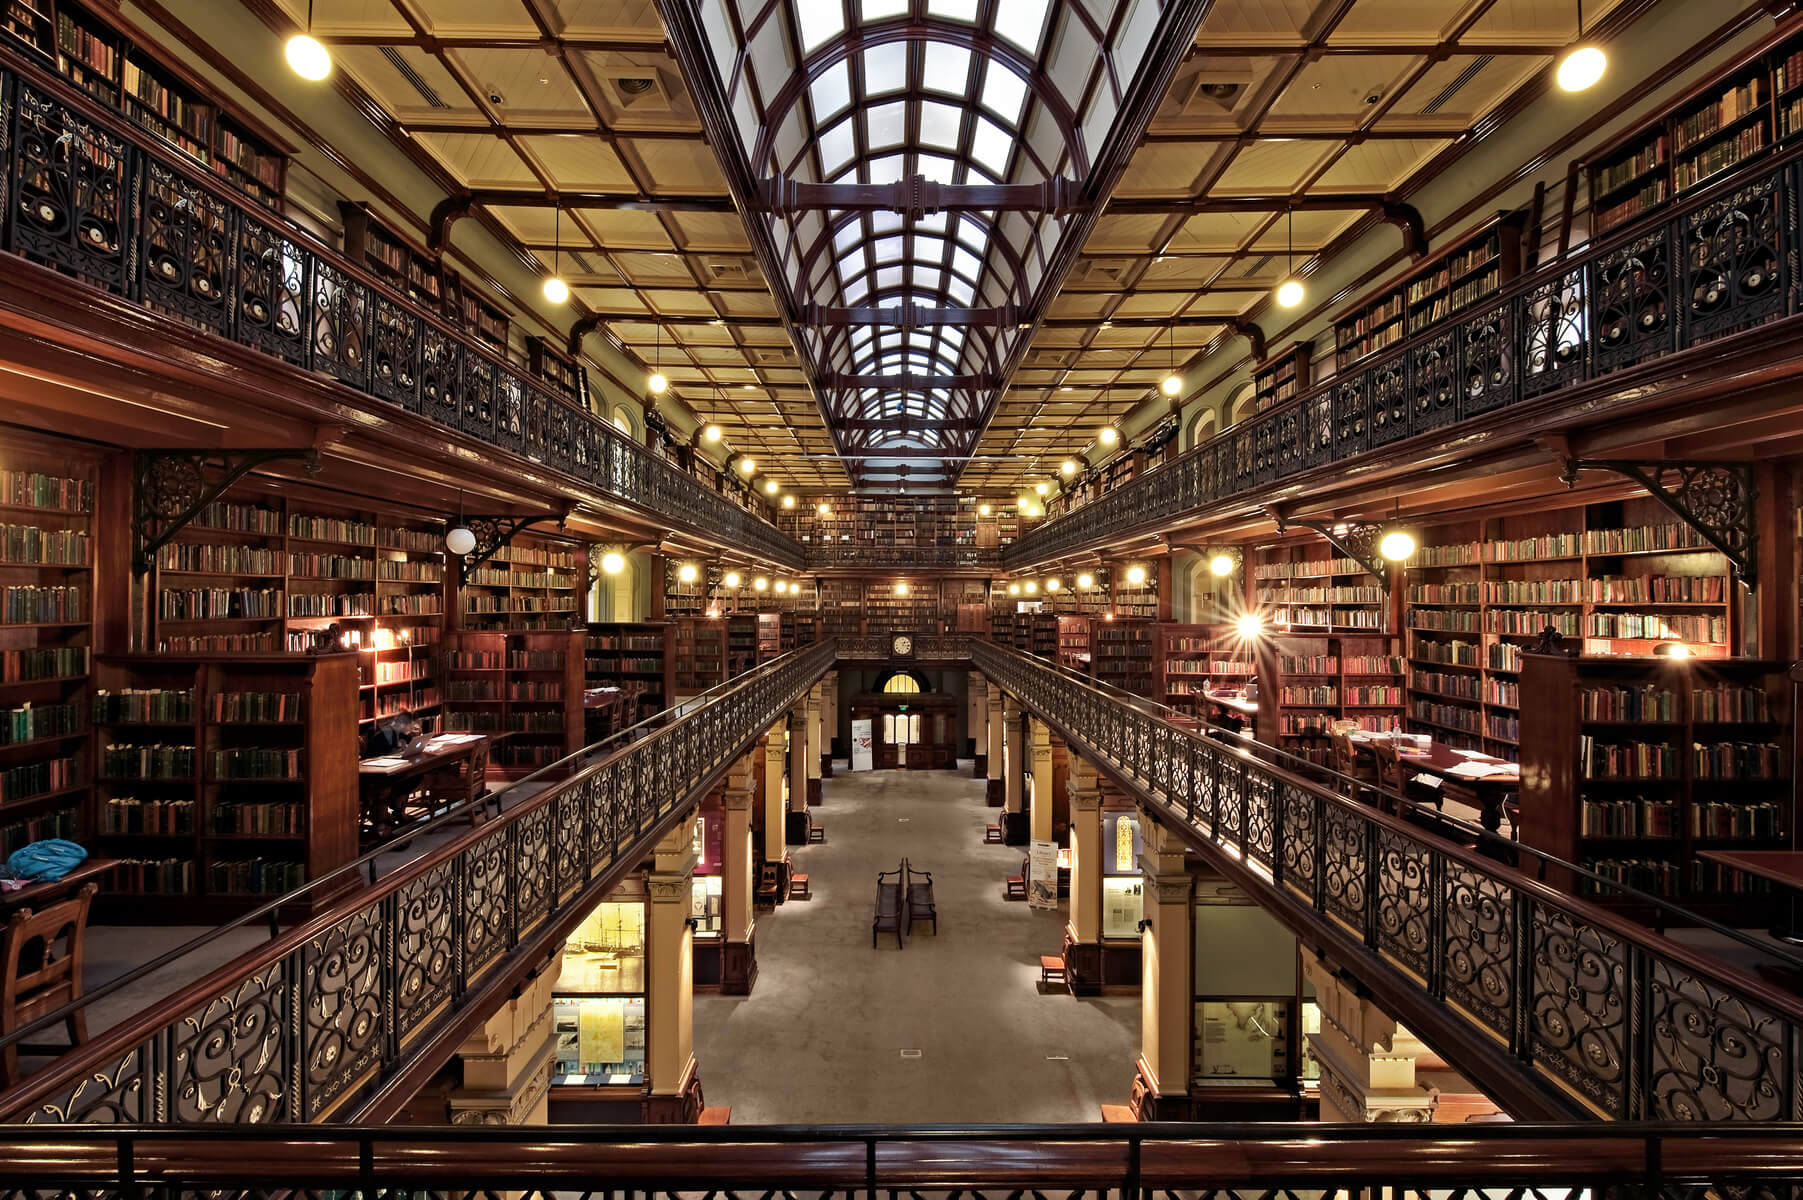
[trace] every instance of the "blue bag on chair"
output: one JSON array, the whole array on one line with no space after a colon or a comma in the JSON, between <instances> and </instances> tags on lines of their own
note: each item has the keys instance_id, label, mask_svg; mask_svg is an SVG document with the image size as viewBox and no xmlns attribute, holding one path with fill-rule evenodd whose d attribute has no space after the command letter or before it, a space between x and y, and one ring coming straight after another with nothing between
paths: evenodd
<instances>
[{"instance_id":1,"label":"blue bag on chair","mask_svg":"<svg viewBox=\"0 0 1803 1200\"><path fill-rule=\"evenodd\" d=\"M12 853L7 860L7 871L11 877L43 882L57 881L80 865L88 856L88 852L79 844L63 839L48 839L27 844Z\"/></svg>"}]
</instances>

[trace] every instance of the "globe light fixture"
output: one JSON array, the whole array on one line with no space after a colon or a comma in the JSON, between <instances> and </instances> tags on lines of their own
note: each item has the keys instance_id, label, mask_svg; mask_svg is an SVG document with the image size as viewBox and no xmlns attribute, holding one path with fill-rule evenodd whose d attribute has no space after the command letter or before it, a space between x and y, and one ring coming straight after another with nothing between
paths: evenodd
<instances>
[{"instance_id":1,"label":"globe light fixture","mask_svg":"<svg viewBox=\"0 0 1803 1200\"><path fill-rule=\"evenodd\" d=\"M543 286L543 294L546 300L553 304L564 304L569 298L570 290L566 282L557 275L553 275L545 279Z\"/></svg>"},{"instance_id":2,"label":"globe light fixture","mask_svg":"<svg viewBox=\"0 0 1803 1200\"><path fill-rule=\"evenodd\" d=\"M1024 581L1023 588L1025 594L1030 595L1036 594L1038 590L1038 586L1037 581L1032 580Z\"/></svg>"},{"instance_id":3,"label":"globe light fixture","mask_svg":"<svg viewBox=\"0 0 1803 1200\"><path fill-rule=\"evenodd\" d=\"M738 469L745 475L750 476L756 469L756 460L746 457L738 461Z\"/></svg>"},{"instance_id":4,"label":"globe light fixture","mask_svg":"<svg viewBox=\"0 0 1803 1200\"><path fill-rule=\"evenodd\" d=\"M723 430L716 424L708 424L703 431L703 440L711 444L717 444L723 439Z\"/></svg>"},{"instance_id":5,"label":"globe light fixture","mask_svg":"<svg viewBox=\"0 0 1803 1200\"><path fill-rule=\"evenodd\" d=\"M603 572L609 575L618 575L625 567L625 557L618 552L611 551L604 554L601 560L601 567Z\"/></svg>"},{"instance_id":6,"label":"globe light fixture","mask_svg":"<svg viewBox=\"0 0 1803 1200\"><path fill-rule=\"evenodd\" d=\"M783 509L795 509L797 501L795 495L789 494L783 496L781 501Z\"/></svg>"},{"instance_id":7,"label":"globe light fixture","mask_svg":"<svg viewBox=\"0 0 1803 1200\"><path fill-rule=\"evenodd\" d=\"M978 505L978 516L987 517L991 515L992 509L991 504L986 503Z\"/></svg>"},{"instance_id":8,"label":"globe light fixture","mask_svg":"<svg viewBox=\"0 0 1803 1200\"><path fill-rule=\"evenodd\" d=\"M1020 596L1021 588L1019 583L1011 583L1008 588L1008 594L1012 596Z\"/></svg>"},{"instance_id":9,"label":"globe light fixture","mask_svg":"<svg viewBox=\"0 0 1803 1200\"><path fill-rule=\"evenodd\" d=\"M1168 397L1175 397L1182 391L1183 383L1182 378L1175 374L1166 376L1161 382L1161 392Z\"/></svg>"},{"instance_id":10,"label":"globe light fixture","mask_svg":"<svg viewBox=\"0 0 1803 1200\"><path fill-rule=\"evenodd\" d=\"M445 547L450 553L461 556L470 554L476 548L476 537L472 530L464 525L460 524L447 530L445 537Z\"/></svg>"},{"instance_id":11,"label":"globe light fixture","mask_svg":"<svg viewBox=\"0 0 1803 1200\"><path fill-rule=\"evenodd\" d=\"M1595 85L1605 73L1607 64L1606 56L1600 48L1592 44L1573 46L1560 61L1556 70L1556 78L1561 89L1570 92L1584 91Z\"/></svg>"},{"instance_id":12,"label":"globe light fixture","mask_svg":"<svg viewBox=\"0 0 1803 1200\"><path fill-rule=\"evenodd\" d=\"M561 205L554 209L554 260L552 274L543 282L543 295L548 302L561 305L569 299L570 289L560 274L560 227Z\"/></svg>"},{"instance_id":13,"label":"globe light fixture","mask_svg":"<svg viewBox=\"0 0 1803 1200\"><path fill-rule=\"evenodd\" d=\"M1277 289L1276 298L1279 305L1286 308L1293 308L1299 305L1304 298L1305 292L1302 283L1294 278L1287 278Z\"/></svg>"},{"instance_id":14,"label":"globe light fixture","mask_svg":"<svg viewBox=\"0 0 1803 1200\"><path fill-rule=\"evenodd\" d=\"M284 46L284 55L289 65L296 74L307 80L316 82L325 79L330 73L332 66L330 54L320 42L311 35L313 16L313 3L309 0L306 31L290 38Z\"/></svg>"},{"instance_id":15,"label":"globe light fixture","mask_svg":"<svg viewBox=\"0 0 1803 1200\"><path fill-rule=\"evenodd\" d=\"M897 596L907 596L909 593L909 585L904 581L895 583L894 591Z\"/></svg>"},{"instance_id":16,"label":"globe light fixture","mask_svg":"<svg viewBox=\"0 0 1803 1200\"><path fill-rule=\"evenodd\" d=\"M1048 494L1050 487L1049 483L1045 482L1039 482L1034 486L1034 491L1037 496L1043 497Z\"/></svg>"},{"instance_id":17,"label":"globe light fixture","mask_svg":"<svg viewBox=\"0 0 1803 1200\"><path fill-rule=\"evenodd\" d=\"M667 377L660 372L654 372L647 378L647 388L653 395L661 395L668 391L669 383Z\"/></svg>"},{"instance_id":18,"label":"globe light fixture","mask_svg":"<svg viewBox=\"0 0 1803 1200\"><path fill-rule=\"evenodd\" d=\"M730 589L735 589L740 586L741 576L735 571L729 571L724 576L722 580L723 586Z\"/></svg>"},{"instance_id":19,"label":"globe light fixture","mask_svg":"<svg viewBox=\"0 0 1803 1200\"><path fill-rule=\"evenodd\" d=\"M754 577L752 584L754 591L761 593L768 590L769 582L767 578L761 575Z\"/></svg>"},{"instance_id":20,"label":"globe light fixture","mask_svg":"<svg viewBox=\"0 0 1803 1200\"><path fill-rule=\"evenodd\" d=\"M1113 446L1119 441L1119 431L1112 425L1102 427L1098 434L1098 441L1105 446Z\"/></svg>"},{"instance_id":21,"label":"globe light fixture","mask_svg":"<svg viewBox=\"0 0 1803 1200\"><path fill-rule=\"evenodd\" d=\"M1416 540L1410 533L1399 529L1392 529L1382 535L1379 544L1379 551L1384 558L1393 562L1400 562L1410 557L1416 550Z\"/></svg>"},{"instance_id":22,"label":"globe light fixture","mask_svg":"<svg viewBox=\"0 0 1803 1200\"><path fill-rule=\"evenodd\" d=\"M1136 587L1141 586L1146 582L1147 574L1145 568L1139 565L1134 565L1129 568L1126 574L1128 584Z\"/></svg>"},{"instance_id":23,"label":"globe light fixture","mask_svg":"<svg viewBox=\"0 0 1803 1200\"><path fill-rule=\"evenodd\" d=\"M1218 553L1210 559L1210 570L1217 578L1232 575L1235 565L1233 557L1225 553Z\"/></svg>"},{"instance_id":24,"label":"globe light fixture","mask_svg":"<svg viewBox=\"0 0 1803 1200\"><path fill-rule=\"evenodd\" d=\"M1244 638L1256 638L1262 634L1264 626L1263 618L1258 613L1246 613L1238 618L1235 623L1236 629L1240 636Z\"/></svg>"},{"instance_id":25,"label":"globe light fixture","mask_svg":"<svg viewBox=\"0 0 1803 1200\"><path fill-rule=\"evenodd\" d=\"M681 583L692 583L698 578L698 568L692 563L684 563L679 567L678 578Z\"/></svg>"},{"instance_id":26,"label":"globe light fixture","mask_svg":"<svg viewBox=\"0 0 1803 1200\"><path fill-rule=\"evenodd\" d=\"M1045 586L1047 592L1052 593L1059 591L1062 586L1062 580L1058 577L1054 576L1047 579Z\"/></svg>"},{"instance_id":27,"label":"globe light fixture","mask_svg":"<svg viewBox=\"0 0 1803 1200\"><path fill-rule=\"evenodd\" d=\"M1076 584L1078 588L1084 590L1092 588L1095 582L1094 576L1089 573L1082 573L1077 577Z\"/></svg>"},{"instance_id":28,"label":"globe light fixture","mask_svg":"<svg viewBox=\"0 0 1803 1200\"><path fill-rule=\"evenodd\" d=\"M1660 643L1654 647L1654 656L1677 660L1688 659L1692 657L1692 652L1689 647L1681 643L1668 641Z\"/></svg>"},{"instance_id":29,"label":"globe light fixture","mask_svg":"<svg viewBox=\"0 0 1803 1200\"><path fill-rule=\"evenodd\" d=\"M829 517L832 513L832 509L829 503L822 502L817 505L817 514L821 517Z\"/></svg>"},{"instance_id":30,"label":"globe light fixture","mask_svg":"<svg viewBox=\"0 0 1803 1200\"><path fill-rule=\"evenodd\" d=\"M789 588L787 581L778 579L775 583L774 590L777 594L785 594Z\"/></svg>"},{"instance_id":31,"label":"globe light fixture","mask_svg":"<svg viewBox=\"0 0 1803 1200\"><path fill-rule=\"evenodd\" d=\"M766 481L765 490L766 494L775 494L780 490L778 482L772 479Z\"/></svg>"},{"instance_id":32,"label":"globe light fixture","mask_svg":"<svg viewBox=\"0 0 1803 1200\"><path fill-rule=\"evenodd\" d=\"M1068 478L1076 475L1079 469L1079 464L1073 459L1066 459L1061 465L1060 470L1063 475Z\"/></svg>"}]
</instances>

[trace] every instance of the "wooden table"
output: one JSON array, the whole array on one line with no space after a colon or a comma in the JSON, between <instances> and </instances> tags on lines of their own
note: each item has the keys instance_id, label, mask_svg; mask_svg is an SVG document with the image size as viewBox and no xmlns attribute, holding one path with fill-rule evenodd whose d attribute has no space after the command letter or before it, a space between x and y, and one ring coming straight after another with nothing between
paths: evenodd
<instances>
[{"instance_id":1,"label":"wooden table","mask_svg":"<svg viewBox=\"0 0 1803 1200\"><path fill-rule=\"evenodd\" d=\"M1230 728L1240 729L1243 723L1255 723L1259 709L1257 701L1247 699L1243 692L1225 691L1218 692L1204 691L1202 697Z\"/></svg>"},{"instance_id":2,"label":"wooden table","mask_svg":"<svg viewBox=\"0 0 1803 1200\"><path fill-rule=\"evenodd\" d=\"M1436 741L1421 745L1410 736L1356 731L1350 735L1355 750L1375 755L1374 742L1388 739L1396 744L1398 757L1405 768L1433 775L1468 790L1477 798L1483 827L1494 834L1500 830L1505 795L1520 788L1519 765L1491 755L1459 750ZM1496 766L1493 774L1476 776L1458 773L1453 769L1469 763Z\"/></svg>"},{"instance_id":3,"label":"wooden table","mask_svg":"<svg viewBox=\"0 0 1803 1200\"><path fill-rule=\"evenodd\" d=\"M1786 901L1779 911L1778 923L1771 930L1774 936L1789 942L1803 942L1803 913L1800 909L1803 898L1803 851L1744 851L1702 850L1696 854L1701 859L1773 882L1786 891Z\"/></svg>"},{"instance_id":4,"label":"wooden table","mask_svg":"<svg viewBox=\"0 0 1803 1200\"><path fill-rule=\"evenodd\" d=\"M102 882L119 860L88 858L59 880L33 883L14 891L0 892L0 914L7 914L23 908L39 909L72 896L82 886L90 881Z\"/></svg>"},{"instance_id":5,"label":"wooden table","mask_svg":"<svg viewBox=\"0 0 1803 1200\"><path fill-rule=\"evenodd\" d=\"M461 794L441 797L452 800L472 800L483 794L490 738L482 733L441 734L425 741L422 752L414 756L384 755L359 761L360 800L364 823L377 838L391 831L405 816L406 800L428 774L457 771L465 775L457 789ZM467 762L467 771L460 770Z\"/></svg>"}]
</instances>

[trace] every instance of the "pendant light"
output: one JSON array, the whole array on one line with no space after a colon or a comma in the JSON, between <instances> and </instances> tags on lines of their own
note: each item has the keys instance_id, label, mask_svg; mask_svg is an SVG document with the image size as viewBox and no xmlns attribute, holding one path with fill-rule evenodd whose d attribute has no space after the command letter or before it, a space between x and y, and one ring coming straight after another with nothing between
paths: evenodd
<instances>
[{"instance_id":1,"label":"pendant light","mask_svg":"<svg viewBox=\"0 0 1803 1200\"><path fill-rule=\"evenodd\" d=\"M1168 342L1170 353L1170 371L1161 383L1161 390L1165 396L1175 398L1181 391L1183 386L1182 379L1176 374L1174 339L1174 323L1168 330L1169 335Z\"/></svg>"},{"instance_id":2,"label":"pendant light","mask_svg":"<svg viewBox=\"0 0 1803 1200\"><path fill-rule=\"evenodd\" d=\"M285 45L285 57L292 70L304 79L315 82L325 79L331 72L332 62L329 52L311 33L313 18L313 3L309 0L306 32L292 36Z\"/></svg>"},{"instance_id":3,"label":"pendant light","mask_svg":"<svg viewBox=\"0 0 1803 1200\"><path fill-rule=\"evenodd\" d=\"M1569 92L1583 91L1595 85L1605 73L1607 61L1604 53L1598 46L1584 42L1582 10L1581 0L1577 0L1578 29L1576 42L1561 59L1556 69L1556 80L1562 89Z\"/></svg>"},{"instance_id":4,"label":"pendant light","mask_svg":"<svg viewBox=\"0 0 1803 1200\"><path fill-rule=\"evenodd\" d=\"M1304 299L1304 286L1295 276L1294 265L1293 204L1288 210L1288 253L1286 277L1277 289L1276 298L1279 305L1288 308L1296 307Z\"/></svg>"},{"instance_id":5,"label":"pendant light","mask_svg":"<svg viewBox=\"0 0 1803 1200\"><path fill-rule=\"evenodd\" d=\"M554 304L563 304L568 300L570 293L569 285L560 277L560 229L561 203L554 208L554 260L553 273L543 282L543 293L546 300Z\"/></svg>"},{"instance_id":6,"label":"pendant light","mask_svg":"<svg viewBox=\"0 0 1803 1200\"><path fill-rule=\"evenodd\" d=\"M455 555L466 556L476 548L476 536L466 523L464 516L463 493L459 489L459 513L457 524L447 529L444 540L446 550Z\"/></svg>"},{"instance_id":7,"label":"pendant light","mask_svg":"<svg viewBox=\"0 0 1803 1200\"><path fill-rule=\"evenodd\" d=\"M668 390L669 382L665 375L661 372L661 322L655 326L656 338L654 345L654 370L647 380L647 388L654 395L662 395Z\"/></svg>"}]
</instances>

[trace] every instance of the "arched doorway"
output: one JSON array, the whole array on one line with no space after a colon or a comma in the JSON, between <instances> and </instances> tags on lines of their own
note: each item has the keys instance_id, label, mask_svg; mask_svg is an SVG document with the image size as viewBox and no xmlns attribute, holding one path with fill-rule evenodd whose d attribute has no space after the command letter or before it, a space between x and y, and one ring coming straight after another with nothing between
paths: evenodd
<instances>
[{"instance_id":1,"label":"arched doorway","mask_svg":"<svg viewBox=\"0 0 1803 1200\"><path fill-rule=\"evenodd\" d=\"M930 681L918 671L898 667L878 676L870 690L853 696L850 709L853 722L869 720L872 749L872 766L876 769L955 769L958 731L957 696L934 690Z\"/></svg>"}]
</instances>

